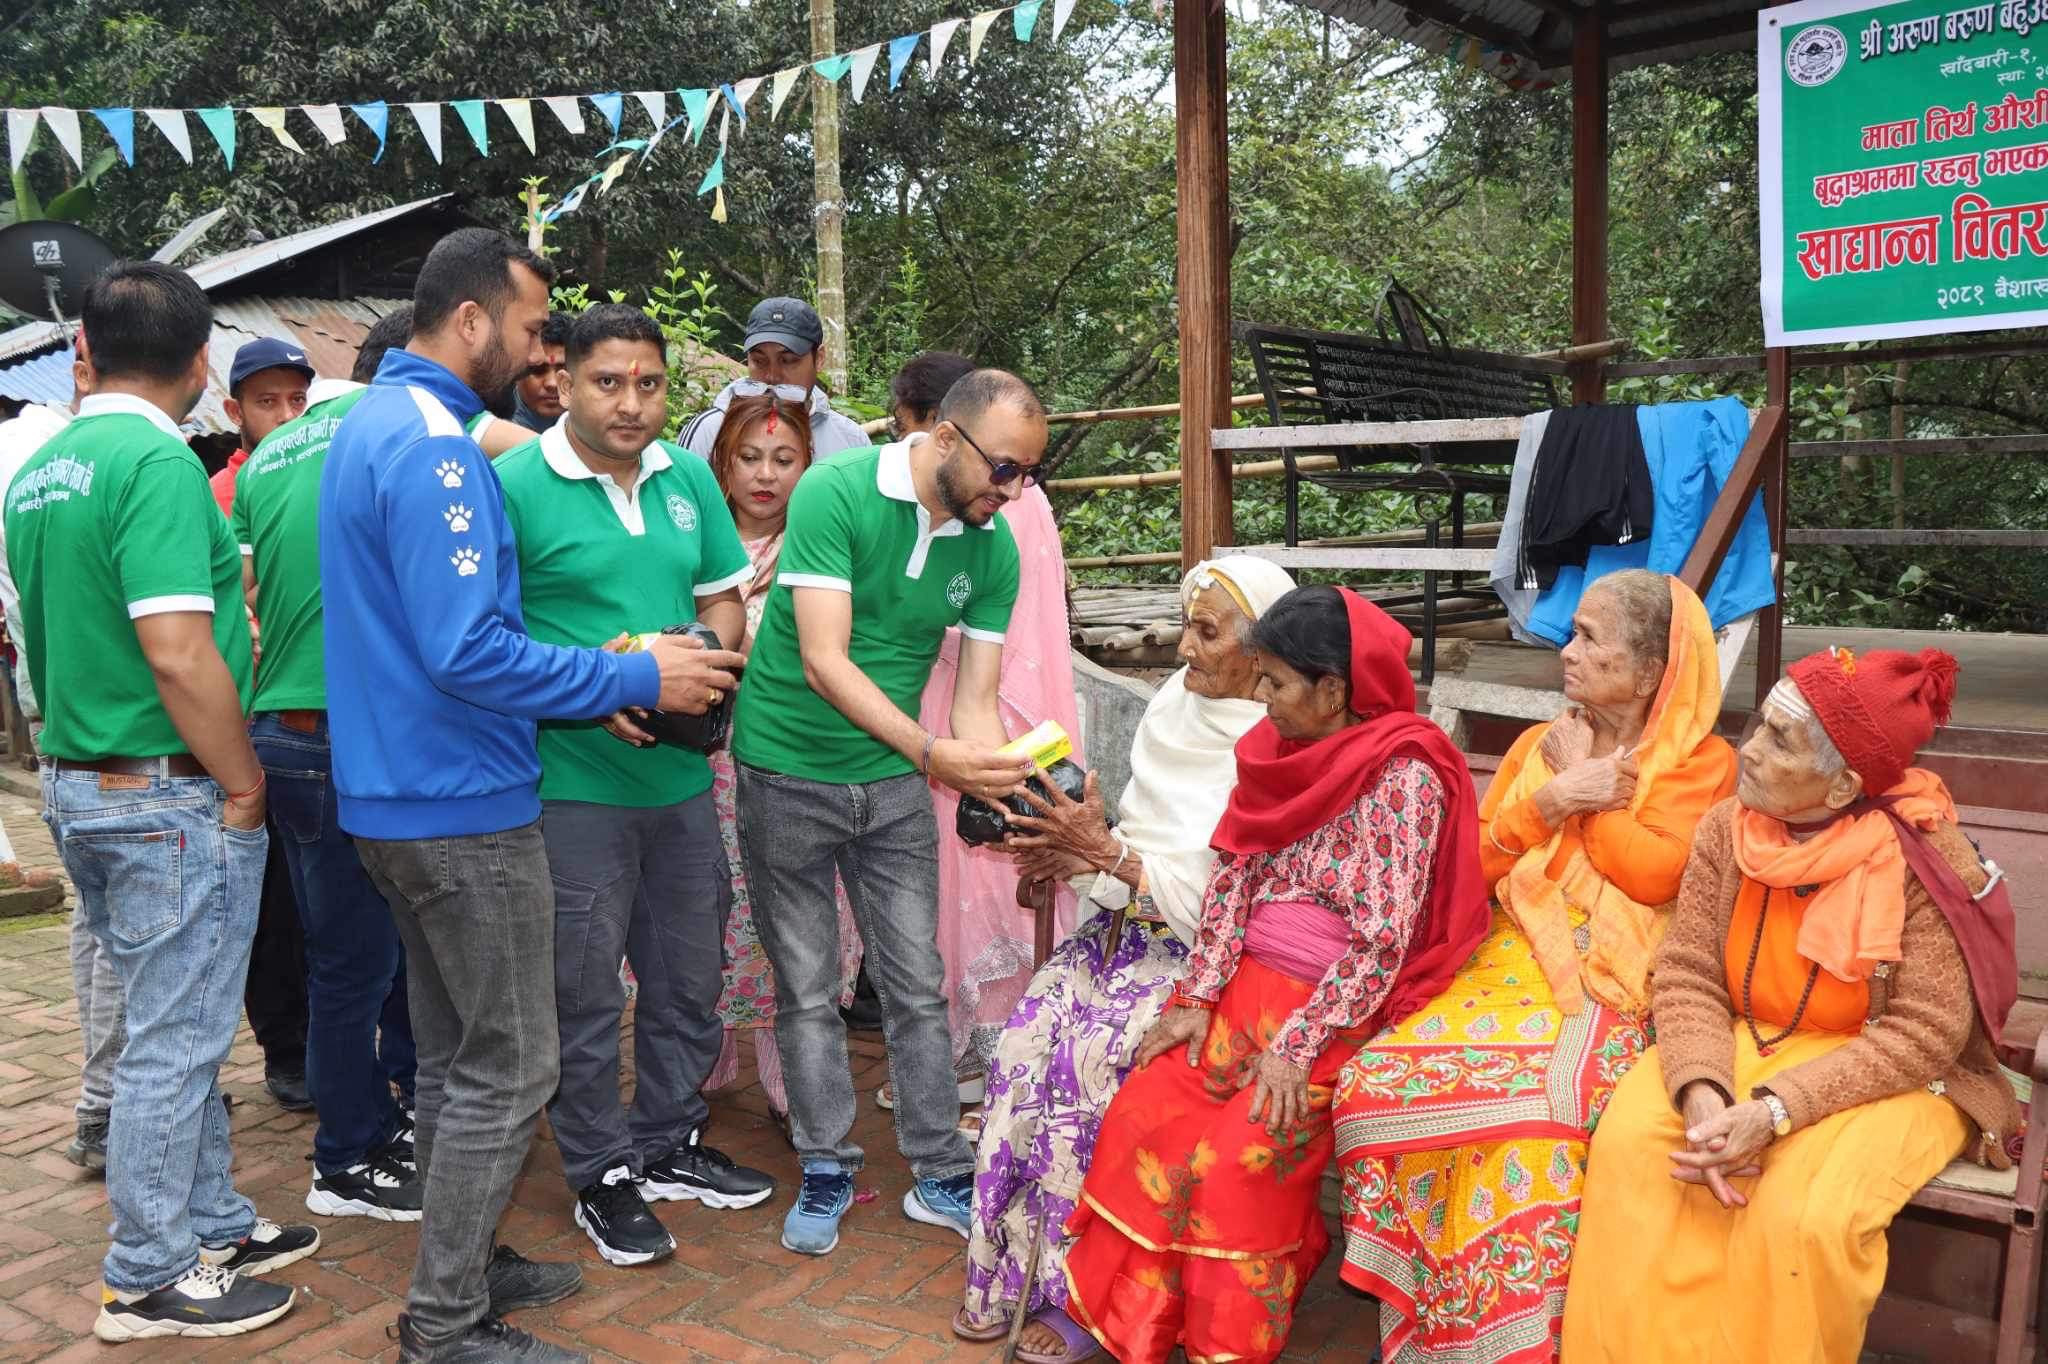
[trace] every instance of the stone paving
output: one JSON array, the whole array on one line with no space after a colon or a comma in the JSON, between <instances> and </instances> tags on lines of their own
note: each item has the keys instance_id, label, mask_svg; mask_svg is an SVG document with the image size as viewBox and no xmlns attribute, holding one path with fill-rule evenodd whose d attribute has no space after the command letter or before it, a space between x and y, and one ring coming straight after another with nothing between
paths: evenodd
<instances>
[{"instance_id":1,"label":"stone paving","mask_svg":"<svg viewBox=\"0 0 2048 1364\"><path fill-rule=\"evenodd\" d=\"M879 1197L852 1210L835 1254L814 1260L782 1251L776 1235L798 1167L749 1075L714 1096L711 1140L737 1159L773 1171L786 1189L753 1211L718 1213L688 1203L657 1206L680 1246L672 1261L630 1270L607 1267L570 1219L572 1200L545 1125L529 1156L500 1233L503 1241L535 1257L577 1260L585 1271L584 1290L554 1307L517 1315L516 1324L604 1359L670 1360L888 1362L994 1359L998 1351L957 1341L948 1329L961 1281L963 1243L951 1233L905 1220L897 1206L910 1181L884 1113L865 1097L886 1078L880 1038L857 1033L853 1045L856 1082L863 1095L856 1137L871 1155L861 1186ZM62 915L0 927L0 1361L267 1359L306 1364L396 1357L387 1333L399 1310L413 1259L416 1228L355 1218L321 1221L321 1251L279 1275L302 1290L296 1310L271 1328L234 1340L103 1346L92 1338L107 1217L103 1185L61 1158L72 1131L79 1047ZM220 1078L232 1097L237 1183L267 1216L304 1221L303 1197L310 1178L311 1115L284 1114L263 1091L261 1055L245 1027ZM1365 1364L1371 1354L1371 1304L1343 1288L1327 1262L1304 1302L1286 1359ZM24 776L9 771L0 795L0 815L26 866L59 865Z\"/></svg>"}]
</instances>

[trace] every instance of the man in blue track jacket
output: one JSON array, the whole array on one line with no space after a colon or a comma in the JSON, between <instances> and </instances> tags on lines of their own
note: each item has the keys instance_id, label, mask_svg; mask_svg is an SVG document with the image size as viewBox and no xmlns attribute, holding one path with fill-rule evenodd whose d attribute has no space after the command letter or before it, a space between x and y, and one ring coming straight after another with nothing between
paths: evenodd
<instances>
[{"instance_id":1,"label":"man in blue track jacket","mask_svg":"<svg viewBox=\"0 0 2048 1364\"><path fill-rule=\"evenodd\" d=\"M554 899L541 835L536 720L604 718L632 706L700 714L733 686L740 657L669 637L636 654L538 644L524 633L517 556L494 469L464 429L483 407L478 392L496 392L541 359L551 267L498 232L472 227L443 238L428 255L416 282L413 341L389 355L331 442L320 489L320 557L329 719L340 821L393 913L409 957L410 1001L419 1055L416 1149L425 1215L407 1312L399 1317L400 1360L452 1364L584 1359L504 1325L493 1313L511 1304L486 1286L494 1232L559 1069L554 991ZM577 1278L567 1271L516 1296L527 1305L570 1292Z\"/></svg>"}]
</instances>

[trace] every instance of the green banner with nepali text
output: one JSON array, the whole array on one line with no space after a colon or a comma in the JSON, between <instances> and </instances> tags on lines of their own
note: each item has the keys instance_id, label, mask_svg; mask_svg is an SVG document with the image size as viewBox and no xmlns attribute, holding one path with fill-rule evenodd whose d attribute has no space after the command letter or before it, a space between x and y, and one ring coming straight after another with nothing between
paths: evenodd
<instances>
[{"instance_id":1,"label":"green banner with nepali text","mask_svg":"<svg viewBox=\"0 0 2048 1364\"><path fill-rule=\"evenodd\" d=\"M1864 340L2048 324L2048 0L1890 0L1805 0L1760 11L1758 41L1761 288L1767 344L1778 345Z\"/></svg>"}]
</instances>

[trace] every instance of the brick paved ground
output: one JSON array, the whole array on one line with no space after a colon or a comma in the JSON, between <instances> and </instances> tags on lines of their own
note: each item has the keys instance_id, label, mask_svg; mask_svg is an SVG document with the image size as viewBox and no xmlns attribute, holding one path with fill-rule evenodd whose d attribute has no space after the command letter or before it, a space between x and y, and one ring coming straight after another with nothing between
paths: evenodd
<instances>
[{"instance_id":1,"label":"brick paved ground","mask_svg":"<svg viewBox=\"0 0 2048 1364\"><path fill-rule=\"evenodd\" d=\"M576 1259L586 1271L584 1291L555 1307L519 1315L518 1325L607 1358L646 1361L922 1361L992 1359L994 1349L955 1341L947 1327L961 1284L962 1244L955 1235L905 1220L897 1206L910 1181L883 1113L864 1098L857 1134L872 1160L862 1182L880 1197L852 1211L835 1254L813 1260L783 1252L775 1239L787 1194L751 1211L718 1214L687 1203L659 1205L681 1248L673 1261L631 1271L606 1267L573 1222L557 1155L545 1130L531 1152L501 1233L507 1243L538 1257ZM102 1346L90 1338L107 1217L103 1186L61 1159L72 1130L78 1051L63 917L45 916L31 929L0 922L0 1360L276 1359L298 1364L396 1357L385 1330L395 1320L414 1254L415 1229L360 1219L322 1221L324 1244L315 1257L280 1274L302 1290L299 1305L277 1325L239 1341ZM311 1117L283 1114L263 1092L261 1055L245 1027L221 1079L237 1101L233 1122L237 1184L272 1218L300 1220L310 1171ZM1309 1290L1287 1358L1362 1364L1370 1357L1365 1303L1343 1289L1328 1264ZM767 1115L764 1097L744 1073L739 1084L714 1096L712 1140L735 1157L793 1182L797 1163ZM32 799L0 792L0 817L29 866L58 865ZM884 1079L880 1041L860 1034L855 1041L856 1079L864 1095Z\"/></svg>"}]
</instances>

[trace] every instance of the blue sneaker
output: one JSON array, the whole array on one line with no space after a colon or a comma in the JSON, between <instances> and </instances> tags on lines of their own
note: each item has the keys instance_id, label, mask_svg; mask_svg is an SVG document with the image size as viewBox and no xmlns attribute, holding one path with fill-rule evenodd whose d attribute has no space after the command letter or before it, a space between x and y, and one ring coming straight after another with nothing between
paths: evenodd
<instances>
[{"instance_id":1,"label":"blue sneaker","mask_svg":"<svg viewBox=\"0 0 2048 1364\"><path fill-rule=\"evenodd\" d=\"M853 1201L854 1176L837 1162L827 1160L804 1165L799 1196L785 1219L781 1240L783 1248L797 1253L822 1256L831 1252L837 1245L839 1223Z\"/></svg>"},{"instance_id":2,"label":"blue sneaker","mask_svg":"<svg viewBox=\"0 0 2048 1364\"><path fill-rule=\"evenodd\" d=\"M956 1230L963 1238L969 1238L973 1196L973 1175L971 1171L943 1179L918 1179L904 1197L902 1207L906 1216L915 1221Z\"/></svg>"}]
</instances>

